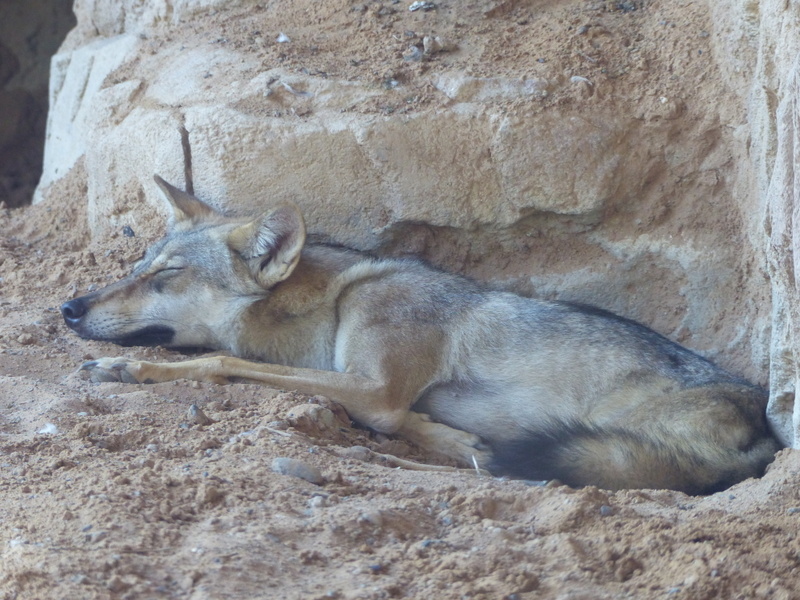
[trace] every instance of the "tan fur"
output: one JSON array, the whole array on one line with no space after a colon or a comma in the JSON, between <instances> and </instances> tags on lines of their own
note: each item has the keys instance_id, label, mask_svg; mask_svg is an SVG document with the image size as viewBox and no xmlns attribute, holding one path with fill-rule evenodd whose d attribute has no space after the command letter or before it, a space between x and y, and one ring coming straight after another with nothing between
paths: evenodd
<instances>
[{"instance_id":1,"label":"tan fur","mask_svg":"<svg viewBox=\"0 0 800 600\"><path fill-rule=\"evenodd\" d=\"M328 396L342 404L353 419L382 433L396 433L438 454L519 476L558 478L575 485L594 484L613 489L628 487L667 487L693 492L708 492L761 473L778 446L767 429L764 417L765 393L642 326L592 308L538 301L484 288L468 280L431 269L415 261L377 260L356 252L324 245L306 244L302 217L294 206L282 205L255 219L227 219L192 196L156 178L173 210L174 221L167 237L154 246L127 279L61 306L67 324L82 336L128 344L159 344L223 349L234 356L206 357L168 365L120 358L101 359L84 365L95 380L157 382L183 378L215 382L244 381Z\"/></svg>"}]
</instances>

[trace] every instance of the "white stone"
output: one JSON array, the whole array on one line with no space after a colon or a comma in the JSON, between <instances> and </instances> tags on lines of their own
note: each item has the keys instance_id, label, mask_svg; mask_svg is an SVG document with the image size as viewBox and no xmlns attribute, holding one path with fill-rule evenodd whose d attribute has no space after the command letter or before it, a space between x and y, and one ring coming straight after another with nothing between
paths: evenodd
<instances>
[{"instance_id":1,"label":"white stone","mask_svg":"<svg viewBox=\"0 0 800 600\"><path fill-rule=\"evenodd\" d=\"M103 108L111 109L101 103L105 100L115 106L118 98L98 97L98 93L107 76L133 54L139 44L134 35L122 35L106 39L101 38L69 53L55 55L52 60L50 90L50 100L42 177L34 198L34 203L41 201L44 190L56 180L66 175L78 159L86 153L89 136L101 119Z\"/></svg>"}]
</instances>

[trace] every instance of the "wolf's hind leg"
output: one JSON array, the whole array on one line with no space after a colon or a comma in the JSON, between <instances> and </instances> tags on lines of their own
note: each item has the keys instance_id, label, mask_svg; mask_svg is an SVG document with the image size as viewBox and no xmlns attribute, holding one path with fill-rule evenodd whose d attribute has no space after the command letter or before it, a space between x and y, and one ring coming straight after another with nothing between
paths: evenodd
<instances>
[{"instance_id":1,"label":"wolf's hind leg","mask_svg":"<svg viewBox=\"0 0 800 600\"><path fill-rule=\"evenodd\" d=\"M436 422L431 421L428 415L421 413L410 411L401 427L395 434L428 451L453 459L466 466L482 468L491 461L491 453L476 435Z\"/></svg>"}]
</instances>

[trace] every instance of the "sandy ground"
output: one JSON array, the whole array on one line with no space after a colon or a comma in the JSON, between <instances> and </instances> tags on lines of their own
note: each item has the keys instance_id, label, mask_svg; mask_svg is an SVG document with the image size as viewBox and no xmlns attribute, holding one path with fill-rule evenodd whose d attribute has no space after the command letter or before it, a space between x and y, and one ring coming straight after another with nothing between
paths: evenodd
<instances>
[{"instance_id":1,"label":"sandy ground","mask_svg":"<svg viewBox=\"0 0 800 600\"><path fill-rule=\"evenodd\" d=\"M82 189L63 187L59 209L44 204L0 213L0 551L0 598L588 598L794 598L798 592L800 495L796 484L800 455L784 450L764 478L703 499L665 491L610 492L494 479L470 473L419 473L368 460L358 446L423 462L418 450L357 428L327 400L245 385L222 386L184 382L152 385L92 384L76 370L83 360L122 352L112 345L79 339L64 327L58 309L60 302L121 276L147 243L139 236L90 241L83 226ZM321 471L321 484L272 471L276 457L294 458ZM166 360L182 358L177 352L133 347L128 354ZM214 423L198 426L187 412L192 403L201 407Z\"/></svg>"},{"instance_id":2,"label":"sandy ground","mask_svg":"<svg viewBox=\"0 0 800 600\"><path fill-rule=\"evenodd\" d=\"M800 492L796 484L800 455L784 450L762 480L750 480L709 498L652 490L617 492L499 480L470 473L423 473L395 468L360 447L425 463L433 460L406 444L354 427L343 413L324 399L253 386L177 383L152 385L92 384L76 368L85 360L124 353L113 345L81 340L64 327L57 307L64 301L124 275L160 226L92 241L85 227L85 193L75 176L50 193L53 201L0 214L0 599L189 598L438 598L507 599L798 598ZM528 60L532 74L591 77L594 86L544 103L570 103L592 92L599 103L647 96L645 81L661 80L659 94L669 95L693 79L668 76L674 68L704 79L705 63L688 60L707 44L690 2L661 7L661 18L640 10L642 2L555 2L545 16L536 13L537 2L464 2L465 16L452 9L408 14L391 3L273 3L261 13L231 20L215 34L219 43L249 45L266 60L353 79L369 77L378 85L414 81L441 62L458 69L460 61L479 77ZM418 63L399 56L422 37L409 29L454 38L462 50ZM318 484L272 470L274 458L295 458L322 474ZM362 106L358 110L405 111L436 100L421 84L418 95L399 106ZM314 38L298 29L286 31L298 44L271 44L280 20L306 23ZM129 356L178 361L183 355L160 349L130 348ZM341 52L342 39L366 33L376 43L359 45L357 54ZM516 45L521 33L532 30L550 45ZM214 422L199 426L188 413L194 403ZM209 43L209 30L187 31L187 43ZM627 73L639 84L619 87L613 82Z\"/></svg>"}]
</instances>

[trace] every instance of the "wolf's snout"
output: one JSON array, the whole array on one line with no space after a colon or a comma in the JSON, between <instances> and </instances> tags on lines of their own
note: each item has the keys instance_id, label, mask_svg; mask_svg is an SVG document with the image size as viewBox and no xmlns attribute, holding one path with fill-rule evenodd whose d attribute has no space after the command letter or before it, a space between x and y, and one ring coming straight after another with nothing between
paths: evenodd
<instances>
[{"instance_id":1,"label":"wolf's snout","mask_svg":"<svg viewBox=\"0 0 800 600\"><path fill-rule=\"evenodd\" d=\"M88 307L81 297L64 303L60 308L62 315L67 325L72 328L78 325L87 312Z\"/></svg>"}]
</instances>

